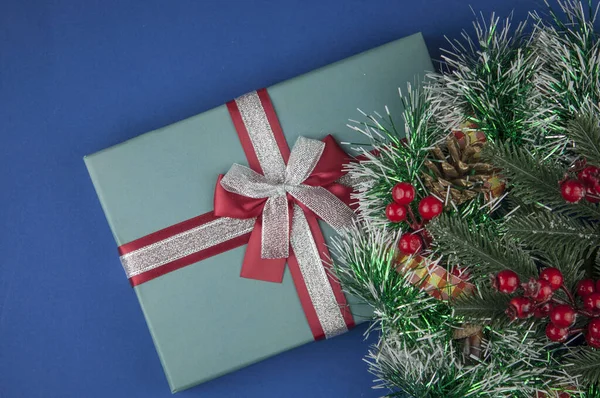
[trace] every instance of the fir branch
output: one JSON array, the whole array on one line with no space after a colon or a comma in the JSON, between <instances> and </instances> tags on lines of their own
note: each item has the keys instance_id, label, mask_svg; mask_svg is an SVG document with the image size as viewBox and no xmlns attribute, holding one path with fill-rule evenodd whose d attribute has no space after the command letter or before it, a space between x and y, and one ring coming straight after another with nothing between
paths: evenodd
<instances>
[{"instance_id":1,"label":"fir branch","mask_svg":"<svg viewBox=\"0 0 600 398\"><path fill-rule=\"evenodd\" d=\"M548 24L539 14L531 14L536 22L534 33L534 42L536 51L544 64L539 77L538 83L548 102L556 105L554 110L559 116L558 122L564 124L573 116L581 110L580 106L589 100L597 104L600 100L600 56L599 37L594 28L598 8L589 0L587 14L580 0L558 0L560 11L556 11L545 1L552 19L553 24Z\"/></svg>"},{"instance_id":2,"label":"fir branch","mask_svg":"<svg viewBox=\"0 0 600 398\"><path fill-rule=\"evenodd\" d=\"M520 213L509 218L506 224L507 234L542 253L547 252L555 252L558 248L566 253L570 253L577 258L586 258L592 254L592 249L597 247L600 243L600 233L595 226L584 220L575 219L562 214L539 210L529 213Z\"/></svg>"},{"instance_id":3,"label":"fir branch","mask_svg":"<svg viewBox=\"0 0 600 398\"><path fill-rule=\"evenodd\" d=\"M596 115L583 115L574 119L568 123L566 131L566 136L574 142L574 151L584 158L588 163L600 166L600 130L599 121Z\"/></svg>"},{"instance_id":4,"label":"fir branch","mask_svg":"<svg viewBox=\"0 0 600 398\"><path fill-rule=\"evenodd\" d=\"M439 397L462 398L469 389L465 388L456 392L447 387L449 383L463 376L462 366L457 360L457 354L450 340L442 341L426 337L417 345L408 345L400 336L390 335L381 339L378 345L372 348L367 359L369 366L369 371L377 377L375 388L385 388L393 391L391 396L422 398L435 398Z\"/></svg>"},{"instance_id":5,"label":"fir branch","mask_svg":"<svg viewBox=\"0 0 600 398\"><path fill-rule=\"evenodd\" d=\"M372 348L368 357L369 369L377 378L375 388L389 388L392 392L391 396L422 398L468 398L475 397L496 398L501 397L532 398L537 392L551 390L564 391L568 385L571 392L576 393L575 384L576 380L560 369L560 364L551 356L543 340L539 339L534 330L522 327L517 330L497 330L486 328L487 340L482 344L482 359L470 358L476 363L467 365L457 360L456 341L441 341L425 336L419 345L413 346L408 345L398 336L388 335Z\"/></svg>"},{"instance_id":6,"label":"fir branch","mask_svg":"<svg viewBox=\"0 0 600 398\"><path fill-rule=\"evenodd\" d=\"M594 28L598 9L592 0L588 1L587 11L580 0L558 0L560 10L556 11L545 1L551 17L551 23L546 22L543 17L535 13L532 14L535 24L532 43L536 53L543 64L536 79L536 84L548 109L557 117L546 131L542 131L542 139L539 143L539 150L549 156L563 158L568 161L572 160L571 152L572 144L565 134L565 129L569 120L589 107L597 105L600 101L600 46L599 37Z\"/></svg>"},{"instance_id":7,"label":"fir branch","mask_svg":"<svg viewBox=\"0 0 600 398\"><path fill-rule=\"evenodd\" d=\"M592 277L596 279L600 279L600 249L596 249L596 251L594 257L594 261L592 269Z\"/></svg>"},{"instance_id":8,"label":"fir branch","mask_svg":"<svg viewBox=\"0 0 600 398\"><path fill-rule=\"evenodd\" d=\"M522 148L508 143L500 145L486 145L481 156L501 169L511 188L511 193L527 204L535 204L540 205L549 210L576 217L600 219L600 208L596 205L582 201L576 204L568 204L561 195L559 182L564 178L564 170L562 166L540 159L535 155Z\"/></svg>"},{"instance_id":9,"label":"fir branch","mask_svg":"<svg viewBox=\"0 0 600 398\"><path fill-rule=\"evenodd\" d=\"M555 118L543 104L542 97L535 83L535 78L541 66L541 62L531 49L528 37L524 33L525 24L521 23L513 31L510 17L502 23L493 14L488 24L482 17L474 22L475 38L471 38L467 32L462 33L463 40L449 41L451 48L444 51L443 60L449 72L430 75L429 94L437 117L449 128L456 128L461 122L468 120L477 124L489 138L522 142L524 132L543 130Z\"/></svg>"},{"instance_id":10,"label":"fir branch","mask_svg":"<svg viewBox=\"0 0 600 398\"><path fill-rule=\"evenodd\" d=\"M434 238L434 244L438 252L457 259L460 264L474 267L479 276L498 272L505 269L510 269L517 273L522 280L527 280L531 277L537 276L537 268L527 253L513 243L501 239L496 231L485 225L475 226L465 220L455 217L450 217L444 214L429 224L427 228Z\"/></svg>"},{"instance_id":11,"label":"fir branch","mask_svg":"<svg viewBox=\"0 0 600 398\"><path fill-rule=\"evenodd\" d=\"M587 346L573 348L570 353L565 356L564 361L564 368L574 377L582 377L582 385L589 386L600 384L600 351L591 348Z\"/></svg>"},{"instance_id":12,"label":"fir branch","mask_svg":"<svg viewBox=\"0 0 600 398\"><path fill-rule=\"evenodd\" d=\"M511 297L508 295L500 293L489 287L490 283L482 282L475 293L470 295L464 295L456 299L453 303L453 308L456 315L465 317L468 320L479 322L488 322L493 321L494 326L503 327L507 325L510 321L505 312Z\"/></svg>"}]
</instances>

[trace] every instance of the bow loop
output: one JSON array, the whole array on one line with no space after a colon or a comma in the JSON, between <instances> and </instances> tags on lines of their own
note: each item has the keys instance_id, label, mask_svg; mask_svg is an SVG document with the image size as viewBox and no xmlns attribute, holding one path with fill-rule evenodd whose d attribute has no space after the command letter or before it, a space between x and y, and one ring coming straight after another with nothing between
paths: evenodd
<instances>
[{"instance_id":1,"label":"bow loop","mask_svg":"<svg viewBox=\"0 0 600 398\"><path fill-rule=\"evenodd\" d=\"M304 182L310 176L322 155L326 144L321 141L310 139L303 137L299 137L292 150L290 156L286 169L286 174L285 181L286 185L297 186Z\"/></svg>"},{"instance_id":2,"label":"bow loop","mask_svg":"<svg viewBox=\"0 0 600 398\"><path fill-rule=\"evenodd\" d=\"M355 214L347 205L325 187L312 185L318 182L330 184L328 180L334 175L322 165L340 163L339 155L334 159L323 159L324 154L336 153L336 148L327 149L327 144L333 140L325 142L299 137L290 154L283 181L279 178L280 174L266 173L262 175L244 166L235 163L228 172L220 181L221 187L226 191L247 198L251 198L257 203L263 204L261 216L256 221L262 223L261 242L261 259L280 259L289 257L291 220L290 213L291 200L305 211L311 211L338 231L351 225ZM316 179L311 177L317 166L324 170L319 171L322 175ZM311 178L314 180L310 186L304 183ZM247 208L257 209L256 205Z\"/></svg>"},{"instance_id":3,"label":"bow loop","mask_svg":"<svg viewBox=\"0 0 600 398\"><path fill-rule=\"evenodd\" d=\"M229 171L221 180L221 184L227 191L250 198L259 199L279 195L281 191L281 184L278 184L245 166L237 164L233 164Z\"/></svg>"}]
</instances>

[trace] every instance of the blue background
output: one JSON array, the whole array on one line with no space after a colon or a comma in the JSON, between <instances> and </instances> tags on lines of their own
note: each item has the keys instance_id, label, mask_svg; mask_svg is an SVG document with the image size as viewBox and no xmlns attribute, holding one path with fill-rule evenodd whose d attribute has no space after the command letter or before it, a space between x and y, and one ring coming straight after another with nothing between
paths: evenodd
<instances>
[{"instance_id":1,"label":"blue background","mask_svg":"<svg viewBox=\"0 0 600 398\"><path fill-rule=\"evenodd\" d=\"M544 9L537 1L513 0L385 0L283 0L279 1L103 0L0 0L0 397L169 397L169 390L134 293L127 283L117 257L115 245L83 163L82 156L206 110L257 87L268 86L389 41L422 30L433 58L438 58L444 35L456 38L462 28L471 28L470 2L487 16L493 10L506 17L512 9L520 20L530 8ZM179 394L183 397L369 397L383 395L383 390L371 390L372 378L361 359L368 348L363 327L329 341L308 345Z\"/></svg>"}]
</instances>

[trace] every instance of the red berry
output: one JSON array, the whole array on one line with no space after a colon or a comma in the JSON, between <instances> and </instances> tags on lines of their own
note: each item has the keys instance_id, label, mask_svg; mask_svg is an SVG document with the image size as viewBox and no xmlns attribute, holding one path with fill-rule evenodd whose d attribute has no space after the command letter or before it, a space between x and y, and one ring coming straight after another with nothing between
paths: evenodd
<instances>
[{"instance_id":1,"label":"red berry","mask_svg":"<svg viewBox=\"0 0 600 398\"><path fill-rule=\"evenodd\" d=\"M580 182L587 186L589 185L593 185L598 182L600 171L599 167L591 166L587 166L578 174L578 178Z\"/></svg>"},{"instance_id":2,"label":"red berry","mask_svg":"<svg viewBox=\"0 0 600 398\"><path fill-rule=\"evenodd\" d=\"M411 184L404 182L400 182L393 187L392 192L392 197L395 202L402 205L408 205L414 200L415 196L415 188Z\"/></svg>"},{"instance_id":3,"label":"red berry","mask_svg":"<svg viewBox=\"0 0 600 398\"><path fill-rule=\"evenodd\" d=\"M394 223L398 223L404 221L407 215L407 211L406 207L394 202L387 205L386 210L386 216L388 220Z\"/></svg>"},{"instance_id":4,"label":"red berry","mask_svg":"<svg viewBox=\"0 0 600 398\"><path fill-rule=\"evenodd\" d=\"M575 203L581 200L585 195L585 189L584 184L577 180L572 179L565 181L561 184L561 194L565 201L572 203Z\"/></svg>"},{"instance_id":5,"label":"red berry","mask_svg":"<svg viewBox=\"0 0 600 398\"><path fill-rule=\"evenodd\" d=\"M596 291L600 291L600 280L599 280L597 281L596 282Z\"/></svg>"},{"instance_id":6,"label":"red berry","mask_svg":"<svg viewBox=\"0 0 600 398\"><path fill-rule=\"evenodd\" d=\"M549 282L544 280L539 280L538 283L538 288L537 293L533 296L531 297L537 302L544 302L548 300L552 297L553 293L553 292L552 288Z\"/></svg>"},{"instance_id":7,"label":"red berry","mask_svg":"<svg viewBox=\"0 0 600 398\"><path fill-rule=\"evenodd\" d=\"M561 328L551 323L549 323L546 328L545 332L547 337L552 341L558 342L562 342L566 340L568 336L569 332L569 328Z\"/></svg>"},{"instance_id":8,"label":"red berry","mask_svg":"<svg viewBox=\"0 0 600 398\"><path fill-rule=\"evenodd\" d=\"M559 269L551 267L543 269L540 273L540 278L549 282L551 286L552 290L557 290L562 285L563 281L563 275Z\"/></svg>"},{"instance_id":9,"label":"red berry","mask_svg":"<svg viewBox=\"0 0 600 398\"><path fill-rule=\"evenodd\" d=\"M600 319L596 318L594 318L588 323L587 330L587 336L600 340Z\"/></svg>"},{"instance_id":10,"label":"red berry","mask_svg":"<svg viewBox=\"0 0 600 398\"><path fill-rule=\"evenodd\" d=\"M594 281L591 279L585 279L580 281L579 281L577 285L577 293L581 298L585 297L590 294L595 292L596 289Z\"/></svg>"},{"instance_id":11,"label":"red berry","mask_svg":"<svg viewBox=\"0 0 600 398\"><path fill-rule=\"evenodd\" d=\"M586 187L585 191L586 193L585 198L587 201L592 203L596 203L600 202L600 196L598 193L596 185L591 185ZM596 183L599 185L600 185L600 184Z\"/></svg>"},{"instance_id":12,"label":"red berry","mask_svg":"<svg viewBox=\"0 0 600 398\"><path fill-rule=\"evenodd\" d=\"M412 255L416 254L421 250L422 244L421 238L415 234L409 233L402 235L399 241L399 248L401 252L408 255Z\"/></svg>"},{"instance_id":13,"label":"red berry","mask_svg":"<svg viewBox=\"0 0 600 398\"><path fill-rule=\"evenodd\" d=\"M524 290L524 296L529 297L533 299L537 302L543 302L549 300L553 294L552 288L549 282L543 279L538 280L531 278L527 283L523 283L522 286Z\"/></svg>"},{"instance_id":14,"label":"red berry","mask_svg":"<svg viewBox=\"0 0 600 398\"><path fill-rule=\"evenodd\" d=\"M576 313L574 309L570 306L565 304L555 305L550 312L549 316L550 320L553 324L559 328L568 328L573 325L575 321Z\"/></svg>"},{"instance_id":15,"label":"red berry","mask_svg":"<svg viewBox=\"0 0 600 398\"><path fill-rule=\"evenodd\" d=\"M420 201L418 208L419 213L424 220L430 220L434 218L440 214L443 210L443 204L440 200L433 196L427 196Z\"/></svg>"},{"instance_id":16,"label":"red berry","mask_svg":"<svg viewBox=\"0 0 600 398\"><path fill-rule=\"evenodd\" d=\"M589 346L597 349L600 348L600 339L595 338L591 336L588 334L586 334L586 341Z\"/></svg>"},{"instance_id":17,"label":"red berry","mask_svg":"<svg viewBox=\"0 0 600 398\"><path fill-rule=\"evenodd\" d=\"M515 297L510 300L509 305L506 311L506 315L512 320L519 318L520 319L525 319L529 317L533 314L533 302L529 298L523 297Z\"/></svg>"},{"instance_id":18,"label":"red berry","mask_svg":"<svg viewBox=\"0 0 600 398\"><path fill-rule=\"evenodd\" d=\"M493 283L495 288L502 293L510 294L516 291L518 287L520 282L517 274L513 271L508 269L502 271L497 274L495 279Z\"/></svg>"},{"instance_id":19,"label":"red berry","mask_svg":"<svg viewBox=\"0 0 600 398\"><path fill-rule=\"evenodd\" d=\"M544 318L548 316L553 307L552 303L548 302L537 307L534 312L534 316L537 318Z\"/></svg>"},{"instance_id":20,"label":"red berry","mask_svg":"<svg viewBox=\"0 0 600 398\"><path fill-rule=\"evenodd\" d=\"M583 298L583 304L585 309L595 314L596 313L600 312L600 293L595 292L590 294Z\"/></svg>"}]
</instances>

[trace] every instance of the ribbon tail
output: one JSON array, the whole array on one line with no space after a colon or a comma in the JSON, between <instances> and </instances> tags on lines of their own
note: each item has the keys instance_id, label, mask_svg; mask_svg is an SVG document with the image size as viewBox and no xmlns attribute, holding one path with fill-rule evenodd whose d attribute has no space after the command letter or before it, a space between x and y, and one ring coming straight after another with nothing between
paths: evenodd
<instances>
[{"instance_id":1,"label":"ribbon tail","mask_svg":"<svg viewBox=\"0 0 600 398\"><path fill-rule=\"evenodd\" d=\"M288 202L285 194L278 196L270 197L266 202L263 210L262 219L262 240L261 244L262 248L261 253L262 258L269 259L289 258L289 217Z\"/></svg>"},{"instance_id":2,"label":"ribbon tail","mask_svg":"<svg viewBox=\"0 0 600 398\"><path fill-rule=\"evenodd\" d=\"M320 225L318 220L314 215L305 213L306 219L311 231L315 243L321 258L322 265L326 273L328 280L338 304L339 309L345 321L347 328L350 329L355 326L354 318L350 310L350 307L343 292L341 284L332 269L332 260Z\"/></svg>"},{"instance_id":3,"label":"ribbon tail","mask_svg":"<svg viewBox=\"0 0 600 398\"><path fill-rule=\"evenodd\" d=\"M283 279L286 261L286 258L269 259L265 259L261 257L262 235L262 224L260 220L257 220L250 236L243 261L242 268L240 276L245 278L277 283L281 283Z\"/></svg>"},{"instance_id":4,"label":"ribbon tail","mask_svg":"<svg viewBox=\"0 0 600 398\"><path fill-rule=\"evenodd\" d=\"M326 270L321 254L326 248L324 241L318 248L314 239L310 225L302 209L298 206L294 206L291 237L291 244L296 261L290 261L290 266L299 294L303 296L302 292L308 292L308 299L301 300L315 339L322 337L320 330L327 339L346 332L353 323L350 316L348 320L343 312L348 310L340 306L340 300L345 306L345 300L341 291L338 292L341 297L333 290L340 285L333 284ZM318 319L320 325L315 325L310 321L314 312ZM303 280L305 287L298 288L300 276ZM301 275L294 275L296 263ZM310 299L310 305L304 303Z\"/></svg>"}]
</instances>

